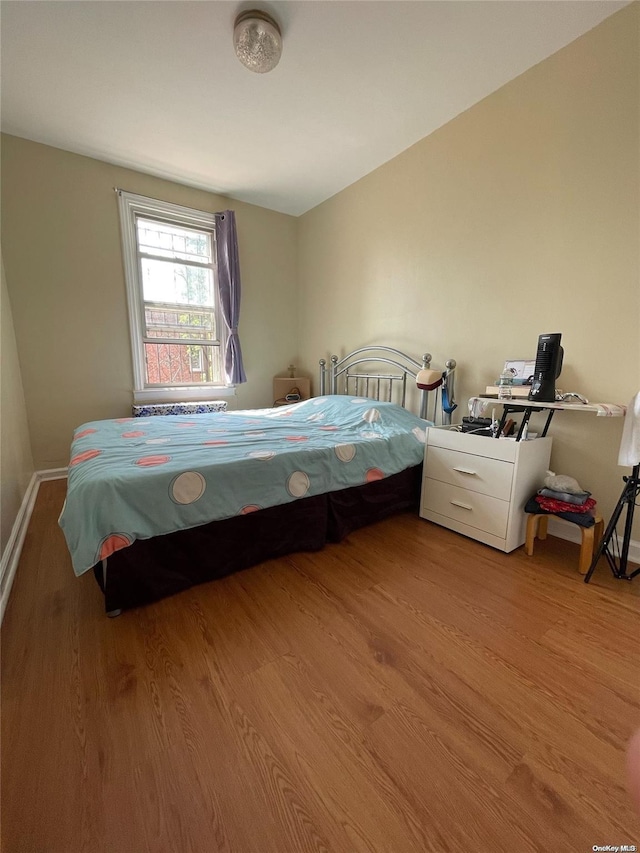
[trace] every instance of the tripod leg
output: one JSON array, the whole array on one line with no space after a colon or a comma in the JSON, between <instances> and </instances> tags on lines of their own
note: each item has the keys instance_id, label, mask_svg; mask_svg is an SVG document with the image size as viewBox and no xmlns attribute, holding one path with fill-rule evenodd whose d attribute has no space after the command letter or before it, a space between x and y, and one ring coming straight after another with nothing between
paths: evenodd
<instances>
[{"instance_id":1,"label":"tripod leg","mask_svg":"<svg viewBox=\"0 0 640 853\"><path fill-rule=\"evenodd\" d=\"M590 566L584 578L585 583L589 582L600 558L604 552L612 538L615 532L617 524L625 504L625 498L627 490L625 485L621 496L608 523L605 533L595 552Z\"/></svg>"},{"instance_id":2,"label":"tripod leg","mask_svg":"<svg viewBox=\"0 0 640 853\"><path fill-rule=\"evenodd\" d=\"M632 528L635 506L635 499L637 491L637 479L635 484L630 480L628 484L628 493L627 513L620 557L620 563L618 571L618 576L623 579L627 578L627 567Z\"/></svg>"}]
</instances>

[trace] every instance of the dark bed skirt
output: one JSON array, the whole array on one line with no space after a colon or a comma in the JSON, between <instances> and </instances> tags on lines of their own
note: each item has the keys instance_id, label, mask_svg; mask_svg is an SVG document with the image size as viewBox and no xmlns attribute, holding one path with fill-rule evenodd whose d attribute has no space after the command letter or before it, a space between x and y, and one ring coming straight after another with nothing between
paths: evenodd
<instances>
[{"instance_id":1,"label":"dark bed skirt","mask_svg":"<svg viewBox=\"0 0 640 853\"><path fill-rule=\"evenodd\" d=\"M137 606L163 598L200 583L219 578L269 559L295 552L319 550L328 542L338 542L353 530L400 512L418 507L422 465L372 483L297 501L166 535L138 541L108 558L105 589L102 564L94 566L94 575L105 596L105 609L107 613Z\"/></svg>"}]
</instances>

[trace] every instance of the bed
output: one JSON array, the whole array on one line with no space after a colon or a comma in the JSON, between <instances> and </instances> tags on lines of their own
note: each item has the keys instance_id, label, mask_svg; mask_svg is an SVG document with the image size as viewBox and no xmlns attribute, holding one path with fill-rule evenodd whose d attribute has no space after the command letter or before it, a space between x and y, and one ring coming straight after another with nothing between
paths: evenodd
<instances>
[{"instance_id":1,"label":"bed","mask_svg":"<svg viewBox=\"0 0 640 853\"><path fill-rule=\"evenodd\" d=\"M67 495L59 522L65 536L76 575L92 570L105 598L105 611L111 616L274 557L301 550L317 550L344 537L352 530L417 505L426 425L450 419L455 362L448 360L443 371L433 371L429 354L420 362L391 347L372 347L320 362L319 397L277 408L163 417L127 418L86 423L76 430L71 448ZM441 380L419 391L415 383L426 373ZM419 408L419 416L408 410L409 402Z\"/></svg>"}]
</instances>

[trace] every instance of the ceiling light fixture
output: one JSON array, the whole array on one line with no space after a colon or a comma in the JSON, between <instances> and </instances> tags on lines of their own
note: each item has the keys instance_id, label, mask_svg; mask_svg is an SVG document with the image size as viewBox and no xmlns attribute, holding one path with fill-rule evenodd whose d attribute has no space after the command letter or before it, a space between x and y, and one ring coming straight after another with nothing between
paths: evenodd
<instances>
[{"instance_id":1,"label":"ceiling light fixture","mask_svg":"<svg viewBox=\"0 0 640 853\"><path fill-rule=\"evenodd\" d=\"M257 73L265 73L271 71L279 62L282 50L282 40L280 28L274 19L265 12L258 10L251 10L241 13L236 19L234 25L234 46L236 54L241 63L250 70Z\"/></svg>"}]
</instances>

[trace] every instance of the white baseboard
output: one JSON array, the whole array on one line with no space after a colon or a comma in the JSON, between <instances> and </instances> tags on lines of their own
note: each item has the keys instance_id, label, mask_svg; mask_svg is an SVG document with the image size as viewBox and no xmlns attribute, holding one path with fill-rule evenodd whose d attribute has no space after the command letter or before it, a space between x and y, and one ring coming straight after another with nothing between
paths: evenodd
<instances>
[{"instance_id":1,"label":"white baseboard","mask_svg":"<svg viewBox=\"0 0 640 853\"><path fill-rule=\"evenodd\" d=\"M29 482L0 563L0 625L3 619L30 520L38 493L40 482L67 477L67 468L60 468L34 472Z\"/></svg>"},{"instance_id":2,"label":"white baseboard","mask_svg":"<svg viewBox=\"0 0 640 853\"><path fill-rule=\"evenodd\" d=\"M576 543L581 543L581 528L577 525L563 519L553 517L548 520L548 533L559 538ZM640 541L631 539L628 557L629 561L640 565ZM605 519L605 528L607 523L607 519Z\"/></svg>"},{"instance_id":3,"label":"white baseboard","mask_svg":"<svg viewBox=\"0 0 640 853\"><path fill-rule=\"evenodd\" d=\"M9 597L26 533L37 495L39 484L37 473L35 471L29 482L0 563L0 624L1 624Z\"/></svg>"},{"instance_id":4,"label":"white baseboard","mask_svg":"<svg viewBox=\"0 0 640 853\"><path fill-rule=\"evenodd\" d=\"M47 469L35 472L39 482L58 479L62 479L67 477L68 469L66 468L58 468L54 469Z\"/></svg>"}]
</instances>

